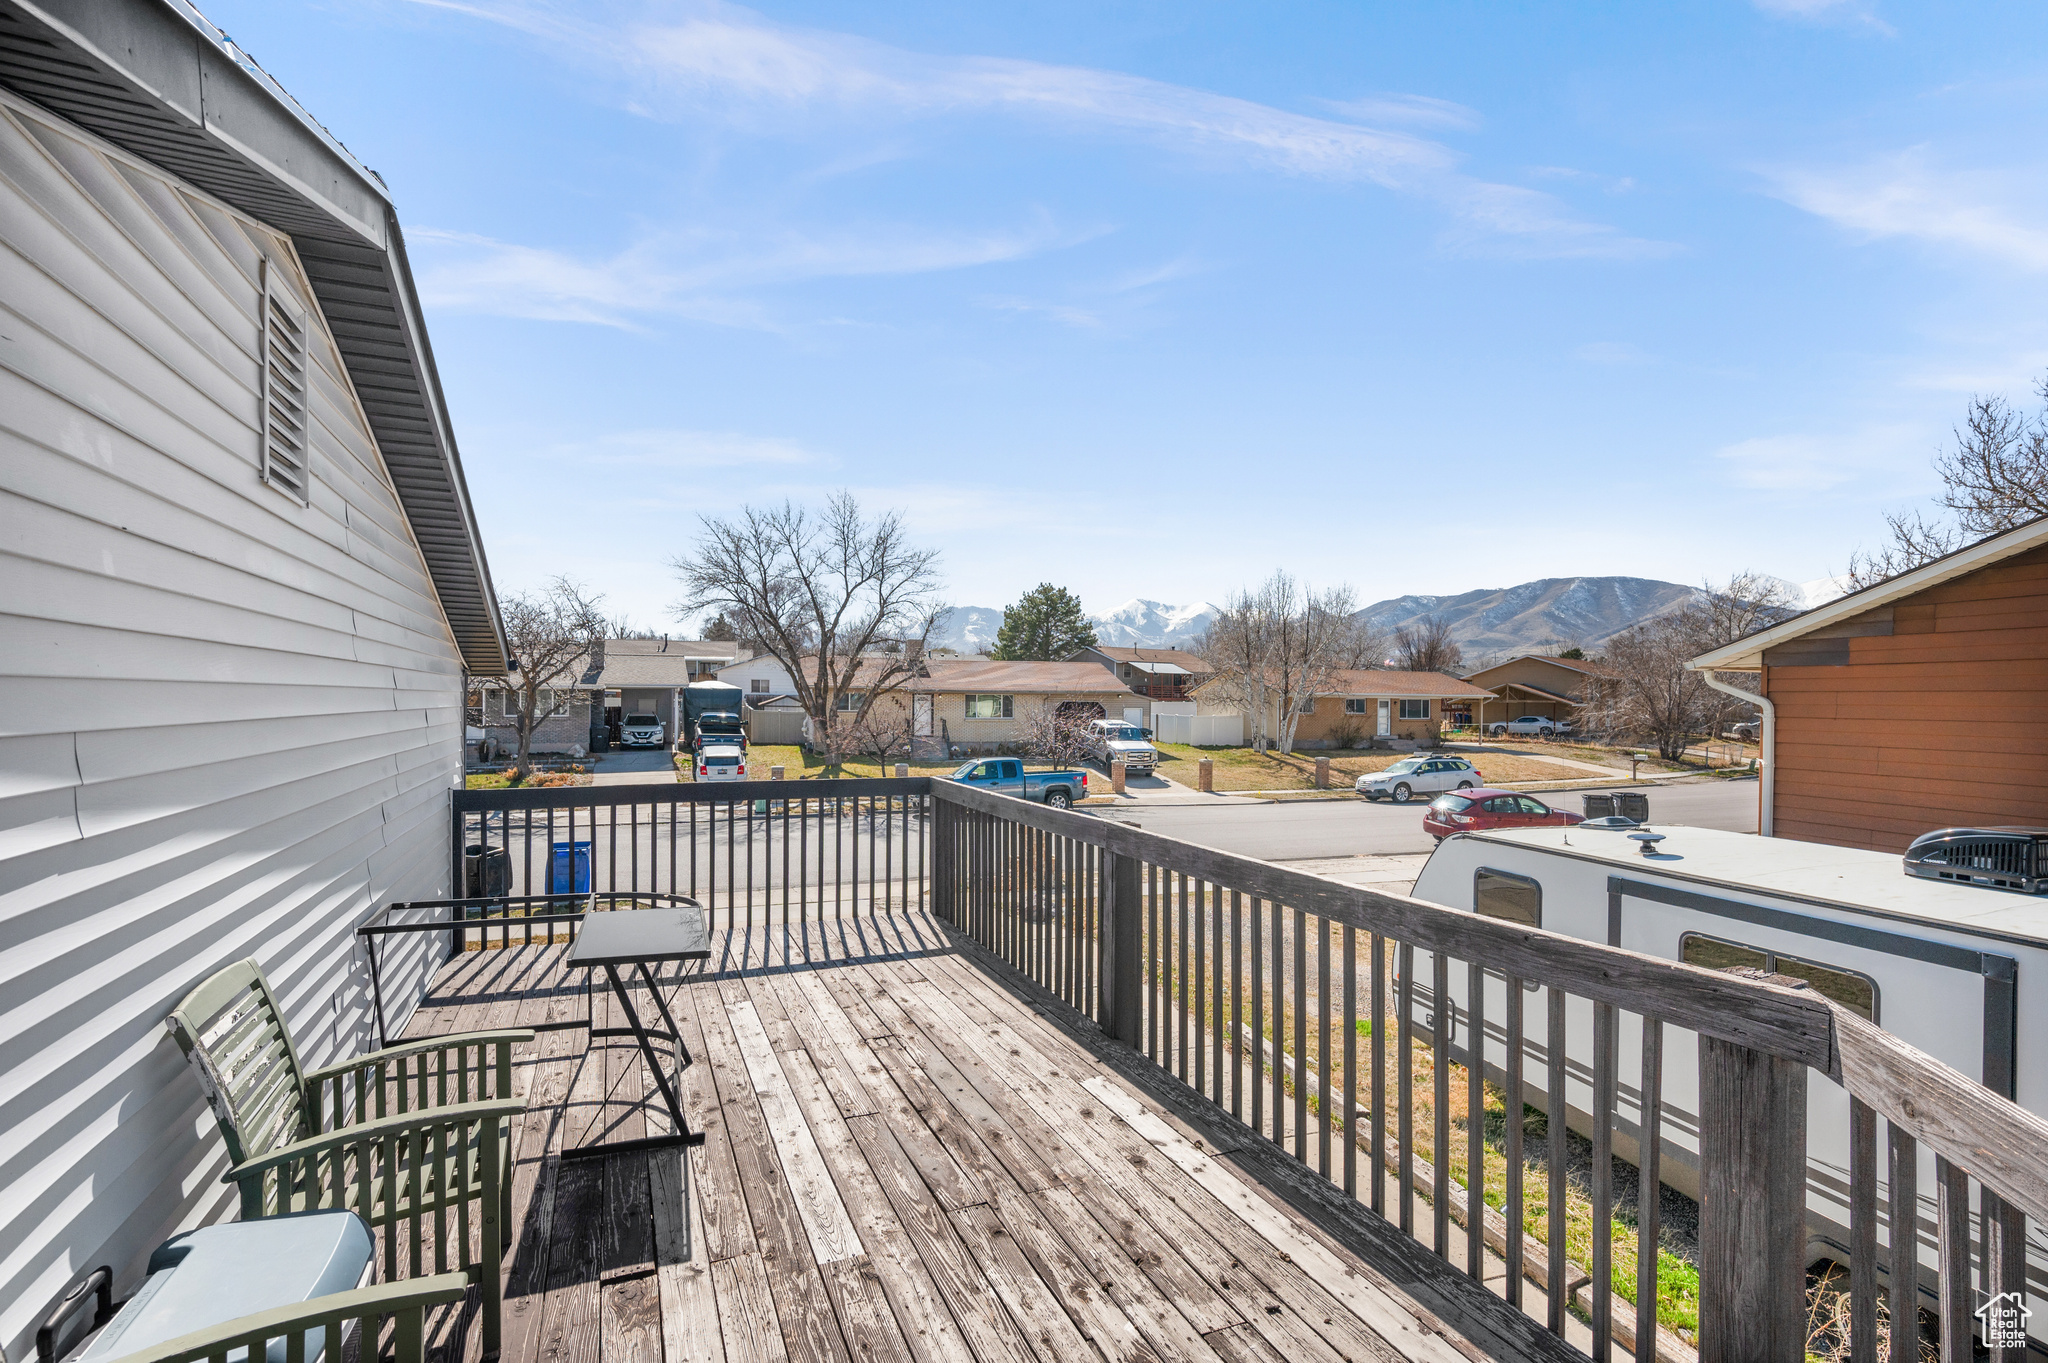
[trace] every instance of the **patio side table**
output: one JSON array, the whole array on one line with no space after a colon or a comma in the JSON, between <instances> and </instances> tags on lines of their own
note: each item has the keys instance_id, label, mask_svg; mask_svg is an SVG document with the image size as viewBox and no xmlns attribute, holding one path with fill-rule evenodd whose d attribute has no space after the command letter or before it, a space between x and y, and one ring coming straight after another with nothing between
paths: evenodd
<instances>
[{"instance_id":1,"label":"patio side table","mask_svg":"<svg viewBox=\"0 0 2048 1363\"><path fill-rule=\"evenodd\" d=\"M656 1035L674 1044L678 1075L694 1062L649 967L667 961L705 961L710 955L708 932L702 907L691 903L681 906L587 913L582 920L565 966L587 970L602 969L630 1026L626 1028L590 1028L591 1038L633 1035L658 1086L672 1122L670 1134L597 1143L564 1150L562 1159L578 1159L623 1152L704 1143L704 1133L691 1131L683 1115L675 1085L671 1084L652 1042ZM627 967L634 969L652 997L667 1031L654 1031L643 1024L620 971Z\"/></svg>"}]
</instances>

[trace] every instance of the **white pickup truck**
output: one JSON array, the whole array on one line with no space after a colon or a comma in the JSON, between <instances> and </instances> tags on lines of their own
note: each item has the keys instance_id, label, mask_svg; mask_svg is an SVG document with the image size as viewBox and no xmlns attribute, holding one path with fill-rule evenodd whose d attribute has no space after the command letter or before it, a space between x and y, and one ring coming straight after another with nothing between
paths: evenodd
<instances>
[{"instance_id":1,"label":"white pickup truck","mask_svg":"<svg viewBox=\"0 0 2048 1363\"><path fill-rule=\"evenodd\" d=\"M1119 721L1103 719L1092 722L1089 729L1089 750L1106 768L1114 762L1122 761L1128 775L1151 775L1158 763L1157 749L1145 738L1145 731L1138 727Z\"/></svg>"}]
</instances>

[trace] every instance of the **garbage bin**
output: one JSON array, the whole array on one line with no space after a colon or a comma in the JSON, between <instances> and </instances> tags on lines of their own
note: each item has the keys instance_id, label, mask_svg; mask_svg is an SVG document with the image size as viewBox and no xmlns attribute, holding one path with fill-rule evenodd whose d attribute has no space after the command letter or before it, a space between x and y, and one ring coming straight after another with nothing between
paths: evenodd
<instances>
[{"instance_id":1,"label":"garbage bin","mask_svg":"<svg viewBox=\"0 0 2048 1363\"><path fill-rule=\"evenodd\" d=\"M591 842L584 839L573 842L556 842L552 844L549 890L550 894L587 893L591 890Z\"/></svg>"},{"instance_id":2,"label":"garbage bin","mask_svg":"<svg viewBox=\"0 0 2048 1363\"><path fill-rule=\"evenodd\" d=\"M509 893L510 883L509 855L503 847L479 843L467 845L464 850L464 881L463 896L467 898L484 898L504 896Z\"/></svg>"},{"instance_id":3,"label":"garbage bin","mask_svg":"<svg viewBox=\"0 0 2048 1363\"><path fill-rule=\"evenodd\" d=\"M1639 791L1626 791L1616 793L1614 797L1615 813L1639 823L1647 823L1650 817L1647 794Z\"/></svg>"},{"instance_id":4,"label":"garbage bin","mask_svg":"<svg viewBox=\"0 0 2048 1363\"><path fill-rule=\"evenodd\" d=\"M1615 816L1616 811L1615 806L1615 795L1611 793L1588 793L1582 796L1584 817L1590 820Z\"/></svg>"}]
</instances>

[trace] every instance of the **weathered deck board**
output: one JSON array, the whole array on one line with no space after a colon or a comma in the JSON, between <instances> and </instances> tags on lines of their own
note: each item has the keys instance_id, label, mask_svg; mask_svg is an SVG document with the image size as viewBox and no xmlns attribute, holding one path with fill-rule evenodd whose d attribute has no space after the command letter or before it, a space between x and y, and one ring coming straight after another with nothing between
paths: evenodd
<instances>
[{"instance_id":1,"label":"weathered deck board","mask_svg":"<svg viewBox=\"0 0 2048 1363\"><path fill-rule=\"evenodd\" d=\"M824 922L719 942L710 969L660 977L694 1063L678 1080L686 1115L707 1145L563 1162L565 1147L664 1132L669 1122L633 1042L547 1030L519 1056L515 1084L530 1104L516 1137L503 1363L705 1363L920 1359L975 1363L1087 1360L1445 1360L1440 1323L1327 1238L1289 1231L1235 1163L1183 1138L1184 1126L1067 1031L990 977L930 919L904 914L882 921ZM586 1005L557 944L464 954L444 966L407 1035L580 1018ZM442 1363L475 1363L475 1311L437 1330ZM591 1008L598 1026L616 1023L607 990Z\"/></svg>"}]
</instances>

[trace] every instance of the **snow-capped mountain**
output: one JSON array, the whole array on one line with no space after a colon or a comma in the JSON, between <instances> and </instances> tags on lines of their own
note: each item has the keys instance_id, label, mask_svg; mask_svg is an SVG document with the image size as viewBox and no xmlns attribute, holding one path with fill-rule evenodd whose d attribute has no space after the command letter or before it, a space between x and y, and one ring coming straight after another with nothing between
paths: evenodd
<instances>
[{"instance_id":1,"label":"snow-capped mountain","mask_svg":"<svg viewBox=\"0 0 2048 1363\"><path fill-rule=\"evenodd\" d=\"M1001 608L962 606L949 609L932 632L929 646L950 648L963 655L986 653L994 647L1004 613Z\"/></svg>"},{"instance_id":2,"label":"snow-capped mountain","mask_svg":"<svg viewBox=\"0 0 2048 1363\"><path fill-rule=\"evenodd\" d=\"M1698 589L1674 583L1629 577L1607 576L1541 580L1503 589L1480 590L1447 597L1412 595L1374 603L1359 613L1389 632L1432 615L1444 619L1463 649L1467 666L1482 665L1487 660L1569 644L1591 648L1631 625L1678 608L1690 600Z\"/></svg>"},{"instance_id":3,"label":"snow-capped mountain","mask_svg":"<svg viewBox=\"0 0 2048 1363\"><path fill-rule=\"evenodd\" d=\"M1219 607L1202 600L1186 606L1173 606L1142 599L1133 599L1105 614L1089 616L1101 644L1122 647L1161 647L1184 646L1205 634L1222 612Z\"/></svg>"},{"instance_id":4,"label":"snow-capped mountain","mask_svg":"<svg viewBox=\"0 0 2048 1363\"><path fill-rule=\"evenodd\" d=\"M1218 607L1203 601L1180 607L1142 599L1133 599L1106 614L1089 616L1101 643L1113 646L1162 647L1185 646L1203 635L1221 612ZM961 606L952 608L933 632L931 646L950 648L967 656L992 650L1005 613L1001 608Z\"/></svg>"}]
</instances>

